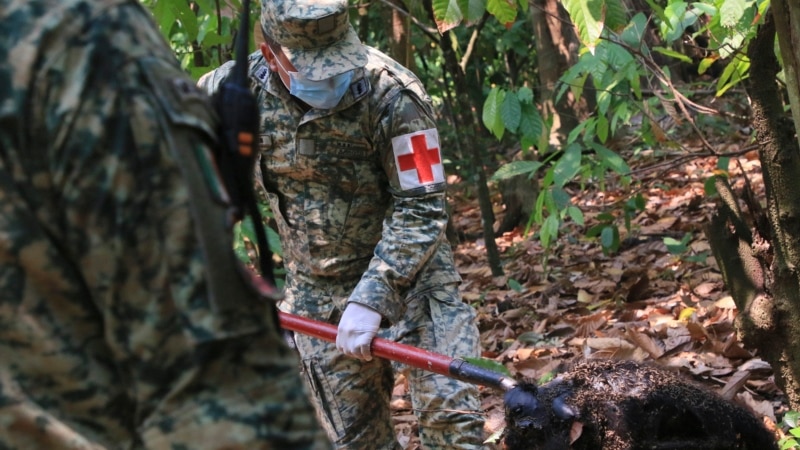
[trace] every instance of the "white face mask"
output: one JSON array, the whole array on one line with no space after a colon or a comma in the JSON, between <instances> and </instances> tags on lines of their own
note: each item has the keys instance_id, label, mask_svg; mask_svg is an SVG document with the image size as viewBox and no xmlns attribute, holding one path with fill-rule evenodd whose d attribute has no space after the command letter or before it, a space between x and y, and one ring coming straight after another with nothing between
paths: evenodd
<instances>
[{"instance_id":1,"label":"white face mask","mask_svg":"<svg viewBox=\"0 0 800 450\"><path fill-rule=\"evenodd\" d=\"M276 54L275 57L276 63L289 75L290 81L290 86L288 86L290 93L310 106L320 109L329 109L335 107L341 100L350 84L353 74L353 70L345 72L332 77L317 81L308 79L298 72L287 70L280 62Z\"/></svg>"}]
</instances>

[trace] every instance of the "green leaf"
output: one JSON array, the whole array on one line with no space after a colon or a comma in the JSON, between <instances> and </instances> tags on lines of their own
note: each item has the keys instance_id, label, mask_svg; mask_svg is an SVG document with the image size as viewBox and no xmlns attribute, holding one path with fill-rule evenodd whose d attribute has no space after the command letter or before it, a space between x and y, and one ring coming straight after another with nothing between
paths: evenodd
<instances>
[{"instance_id":1,"label":"green leaf","mask_svg":"<svg viewBox=\"0 0 800 450\"><path fill-rule=\"evenodd\" d=\"M640 193L638 193L634 198L633 200L633 204L635 208L641 211L645 210L646 202L644 196Z\"/></svg>"},{"instance_id":2,"label":"green leaf","mask_svg":"<svg viewBox=\"0 0 800 450\"><path fill-rule=\"evenodd\" d=\"M605 5L604 17L605 27L614 31L618 32L624 28L627 25L628 21L627 9L622 0L605 0Z\"/></svg>"},{"instance_id":3,"label":"green leaf","mask_svg":"<svg viewBox=\"0 0 800 450\"><path fill-rule=\"evenodd\" d=\"M717 190L715 185L716 181L716 175L712 175L705 180L704 185L704 191L706 196L709 197L713 196L717 194Z\"/></svg>"},{"instance_id":4,"label":"green leaf","mask_svg":"<svg viewBox=\"0 0 800 450\"><path fill-rule=\"evenodd\" d=\"M504 100L501 106L501 115L505 128L515 133L519 127L521 118L521 105L517 96L513 92L509 92L505 96Z\"/></svg>"},{"instance_id":5,"label":"green leaf","mask_svg":"<svg viewBox=\"0 0 800 450\"><path fill-rule=\"evenodd\" d=\"M698 18L698 13L693 10L687 10L687 3L682 1L674 1L667 6L665 13L670 22L663 23L660 30L667 43L671 43L678 39L682 38L686 28L694 24Z\"/></svg>"},{"instance_id":6,"label":"green leaf","mask_svg":"<svg viewBox=\"0 0 800 450\"><path fill-rule=\"evenodd\" d=\"M170 7L170 1L166 0L159 0L154 3L152 11L153 15L157 22L162 35L168 42L170 39L173 25L176 21L176 17L174 9Z\"/></svg>"},{"instance_id":7,"label":"green leaf","mask_svg":"<svg viewBox=\"0 0 800 450\"><path fill-rule=\"evenodd\" d=\"M674 58L687 63L693 63L692 59L688 56L682 53L666 48L657 46L652 49L659 53L669 57Z\"/></svg>"},{"instance_id":8,"label":"green leaf","mask_svg":"<svg viewBox=\"0 0 800 450\"><path fill-rule=\"evenodd\" d=\"M512 278L509 278L507 283L509 287L510 288L515 291L515 292L520 293L524 290L521 284L516 280Z\"/></svg>"},{"instance_id":9,"label":"green leaf","mask_svg":"<svg viewBox=\"0 0 800 450\"><path fill-rule=\"evenodd\" d=\"M550 246L550 242L555 239L558 235L559 221L557 217L553 215L549 215L545 220L540 230L540 240L542 244L546 248Z\"/></svg>"},{"instance_id":10,"label":"green leaf","mask_svg":"<svg viewBox=\"0 0 800 450\"><path fill-rule=\"evenodd\" d=\"M517 93L517 97L521 103L526 104L533 104L534 95L532 89L526 86L525 87L520 88Z\"/></svg>"},{"instance_id":11,"label":"green leaf","mask_svg":"<svg viewBox=\"0 0 800 450\"><path fill-rule=\"evenodd\" d=\"M797 448L798 444L796 440L789 438L783 438L779 441L780 449L781 450L792 450Z\"/></svg>"},{"instance_id":12,"label":"green leaf","mask_svg":"<svg viewBox=\"0 0 800 450\"><path fill-rule=\"evenodd\" d=\"M716 86L716 96L718 97L724 94L729 89L745 79L746 79L749 72L750 62L746 56L741 56L736 58L727 65L720 76Z\"/></svg>"},{"instance_id":13,"label":"green leaf","mask_svg":"<svg viewBox=\"0 0 800 450\"><path fill-rule=\"evenodd\" d=\"M672 254L679 254L684 253L687 249L686 244L671 237L664 237L663 241L668 251Z\"/></svg>"},{"instance_id":14,"label":"green leaf","mask_svg":"<svg viewBox=\"0 0 800 450\"><path fill-rule=\"evenodd\" d=\"M588 238L594 238L600 235L602 231L608 227L608 224L601 223L593 226L589 228L586 232L585 236Z\"/></svg>"},{"instance_id":15,"label":"green leaf","mask_svg":"<svg viewBox=\"0 0 800 450\"><path fill-rule=\"evenodd\" d=\"M463 18L463 14L457 0L432 0L432 7L438 30L442 33L458 26L461 22Z\"/></svg>"},{"instance_id":16,"label":"green leaf","mask_svg":"<svg viewBox=\"0 0 800 450\"><path fill-rule=\"evenodd\" d=\"M667 27L671 27L670 21L667 17L663 8L653 0L645 0L649 6L651 10L659 20L663 23L667 25Z\"/></svg>"},{"instance_id":17,"label":"green leaf","mask_svg":"<svg viewBox=\"0 0 800 450\"><path fill-rule=\"evenodd\" d=\"M598 220L607 224L609 224L613 222L615 218L614 215L608 212L603 212L599 214L598 213L597 220Z\"/></svg>"},{"instance_id":18,"label":"green leaf","mask_svg":"<svg viewBox=\"0 0 800 450\"><path fill-rule=\"evenodd\" d=\"M502 24L507 27L516 20L517 12L516 4L505 0L487 0L486 11L492 15Z\"/></svg>"},{"instance_id":19,"label":"green leaf","mask_svg":"<svg viewBox=\"0 0 800 450\"><path fill-rule=\"evenodd\" d=\"M594 49L602 33L605 19L605 0L563 0L562 3L578 30L579 38L584 45L588 48L590 52L594 52Z\"/></svg>"},{"instance_id":20,"label":"green leaf","mask_svg":"<svg viewBox=\"0 0 800 450\"><path fill-rule=\"evenodd\" d=\"M520 175L528 175L529 177L543 165L540 161L531 161L523 160L521 161L513 161L502 166L497 170L491 178L492 181L499 181L508 179Z\"/></svg>"},{"instance_id":21,"label":"green leaf","mask_svg":"<svg viewBox=\"0 0 800 450\"><path fill-rule=\"evenodd\" d=\"M199 12L201 14L213 14L215 10L213 0L195 0L195 3L197 3Z\"/></svg>"},{"instance_id":22,"label":"green leaf","mask_svg":"<svg viewBox=\"0 0 800 450\"><path fill-rule=\"evenodd\" d=\"M219 36L215 31L210 31L205 34L201 40L201 43L206 47L214 46L218 45L229 44L231 40L231 36Z\"/></svg>"},{"instance_id":23,"label":"green leaf","mask_svg":"<svg viewBox=\"0 0 800 450\"><path fill-rule=\"evenodd\" d=\"M495 136L498 140L502 139L505 129L501 116L499 112L506 93L499 88L495 87L490 92L484 104L482 114L482 119L484 124Z\"/></svg>"},{"instance_id":24,"label":"green leaf","mask_svg":"<svg viewBox=\"0 0 800 450\"><path fill-rule=\"evenodd\" d=\"M596 127L595 128L598 139L603 143L605 143L608 137L609 131L609 126L608 121L605 115L600 115L597 119Z\"/></svg>"},{"instance_id":25,"label":"green leaf","mask_svg":"<svg viewBox=\"0 0 800 450\"><path fill-rule=\"evenodd\" d=\"M581 151L581 147L574 143L566 148L563 155L559 159L554 168L554 184L559 187L563 187L567 183L572 180L579 171L582 156Z\"/></svg>"},{"instance_id":26,"label":"green leaf","mask_svg":"<svg viewBox=\"0 0 800 450\"><path fill-rule=\"evenodd\" d=\"M705 73L710 66L717 60L717 58L711 57L707 57L702 59L698 65L698 68L697 73L700 75L705 74Z\"/></svg>"},{"instance_id":27,"label":"green leaf","mask_svg":"<svg viewBox=\"0 0 800 450\"><path fill-rule=\"evenodd\" d=\"M567 213L570 218L579 226L583 226L585 222L584 220L584 216L582 212L578 207L574 206L569 206L567 209Z\"/></svg>"},{"instance_id":28,"label":"green leaf","mask_svg":"<svg viewBox=\"0 0 800 450\"><path fill-rule=\"evenodd\" d=\"M602 164L610 168L615 172L621 175L630 175L631 171L624 159L612 150L604 146L594 142L590 142L589 145L601 159Z\"/></svg>"},{"instance_id":29,"label":"green leaf","mask_svg":"<svg viewBox=\"0 0 800 450\"><path fill-rule=\"evenodd\" d=\"M726 156L722 156L718 158L718 160L716 166L717 169L727 172L729 167L730 161L730 157Z\"/></svg>"},{"instance_id":30,"label":"green leaf","mask_svg":"<svg viewBox=\"0 0 800 450\"><path fill-rule=\"evenodd\" d=\"M616 251L619 246L619 232L616 226L610 225L603 228L601 234L601 244L604 250L604 252L608 250L612 251Z\"/></svg>"},{"instance_id":31,"label":"green leaf","mask_svg":"<svg viewBox=\"0 0 800 450\"><path fill-rule=\"evenodd\" d=\"M466 17L467 22L470 24L476 23L480 21L486 11L486 0L459 0L459 8Z\"/></svg>"},{"instance_id":32,"label":"green leaf","mask_svg":"<svg viewBox=\"0 0 800 450\"><path fill-rule=\"evenodd\" d=\"M796 411L787 411L783 418L783 423L790 428L795 428L800 427L800 412Z\"/></svg>"},{"instance_id":33,"label":"green leaf","mask_svg":"<svg viewBox=\"0 0 800 450\"><path fill-rule=\"evenodd\" d=\"M559 212L558 208L557 208L554 196L554 190L552 186L542 190L542 194L544 201L544 207L546 211L552 215L557 215Z\"/></svg>"},{"instance_id":34,"label":"green leaf","mask_svg":"<svg viewBox=\"0 0 800 450\"><path fill-rule=\"evenodd\" d=\"M522 114L519 126L519 132L523 137L527 137L535 140L536 139L543 134L543 129L544 127L543 120L538 110L535 105L523 102L521 110Z\"/></svg>"},{"instance_id":35,"label":"green leaf","mask_svg":"<svg viewBox=\"0 0 800 450\"><path fill-rule=\"evenodd\" d=\"M571 203L571 198L569 194L563 189L559 187L555 187L551 190L552 192L552 196L556 210L565 210Z\"/></svg>"},{"instance_id":36,"label":"green leaf","mask_svg":"<svg viewBox=\"0 0 800 450\"><path fill-rule=\"evenodd\" d=\"M176 17L187 34L188 41L193 41L197 39L199 30L197 18L195 14L191 9L188 2L181 0L169 2L173 7Z\"/></svg>"},{"instance_id":37,"label":"green leaf","mask_svg":"<svg viewBox=\"0 0 800 450\"><path fill-rule=\"evenodd\" d=\"M646 30L648 18L642 13L637 13L632 19L628 25L624 29L620 36L623 42L634 49L638 49L644 45L644 34Z\"/></svg>"},{"instance_id":38,"label":"green leaf","mask_svg":"<svg viewBox=\"0 0 800 450\"><path fill-rule=\"evenodd\" d=\"M732 28L738 25L745 13L745 10L747 6L745 0L724 0L720 6L719 12L721 25L727 28Z\"/></svg>"},{"instance_id":39,"label":"green leaf","mask_svg":"<svg viewBox=\"0 0 800 450\"><path fill-rule=\"evenodd\" d=\"M481 368L497 372L506 376L511 376L510 371L505 366L500 363L496 361L484 358L476 357L464 357L463 359L467 362Z\"/></svg>"},{"instance_id":40,"label":"green leaf","mask_svg":"<svg viewBox=\"0 0 800 450\"><path fill-rule=\"evenodd\" d=\"M266 230L267 238L270 249L273 254L282 257L283 255L280 237L276 231L270 227L265 226Z\"/></svg>"}]
</instances>

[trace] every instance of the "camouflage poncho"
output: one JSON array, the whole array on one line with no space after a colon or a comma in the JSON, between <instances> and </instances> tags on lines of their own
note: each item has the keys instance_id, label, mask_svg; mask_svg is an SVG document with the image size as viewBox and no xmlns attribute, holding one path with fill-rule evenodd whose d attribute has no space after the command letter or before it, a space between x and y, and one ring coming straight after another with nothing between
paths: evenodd
<instances>
[{"instance_id":1,"label":"camouflage poncho","mask_svg":"<svg viewBox=\"0 0 800 450\"><path fill-rule=\"evenodd\" d=\"M274 321L274 305L257 296L235 272L225 194L208 162L215 140L217 120L206 97L183 72L146 11L134 0L0 0L0 448L27 449L328 448L296 372L297 359L283 342ZM208 245L212 235L218 244Z\"/></svg>"}]
</instances>

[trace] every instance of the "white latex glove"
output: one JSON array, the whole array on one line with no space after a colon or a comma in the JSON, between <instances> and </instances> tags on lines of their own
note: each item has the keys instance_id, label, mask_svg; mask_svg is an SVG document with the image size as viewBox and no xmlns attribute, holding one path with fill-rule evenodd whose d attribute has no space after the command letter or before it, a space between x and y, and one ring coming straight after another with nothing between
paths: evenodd
<instances>
[{"instance_id":1,"label":"white latex glove","mask_svg":"<svg viewBox=\"0 0 800 450\"><path fill-rule=\"evenodd\" d=\"M336 343L337 349L346 355L367 361L372 360L370 344L378 331L382 316L378 312L371 308L355 302L350 302L346 307L344 312L339 322Z\"/></svg>"}]
</instances>

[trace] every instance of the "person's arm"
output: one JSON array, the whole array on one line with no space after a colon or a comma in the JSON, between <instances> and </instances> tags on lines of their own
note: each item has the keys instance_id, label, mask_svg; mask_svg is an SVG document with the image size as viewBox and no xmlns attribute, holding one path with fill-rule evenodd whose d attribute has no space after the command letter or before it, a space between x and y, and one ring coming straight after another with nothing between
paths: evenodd
<instances>
[{"instance_id":1,"label":"person's arm","mask_svg":"<svg viewBox=\"0 0 800 450\"><path fill-rule=\"evenodd\" d=\"M392 211L384 221L382 236L376 247L368 269L364 274L348 300L372 308L391 322L397 322L406 309L404 298L422 267L427 263L442 241L447 221L445 192L446 184L438 136L429 101L411 90L404 90L391 102L380 123L381 138L376 141L382 143L381 154L383 168L387 175L393 199Z\"/></svg>"},{"instance_id":2,"label":"person's arm","mask_svg":"<svg viewBox=\"0 0 800 450\"><path fill-rule=\"evenodd\" d=\"M235 63L234 61L229 61L221 66L201 76L196 85L207 94L211 96L219 90L220 86L232 76L233 70Z\"/></svg>"}]
</instances>

